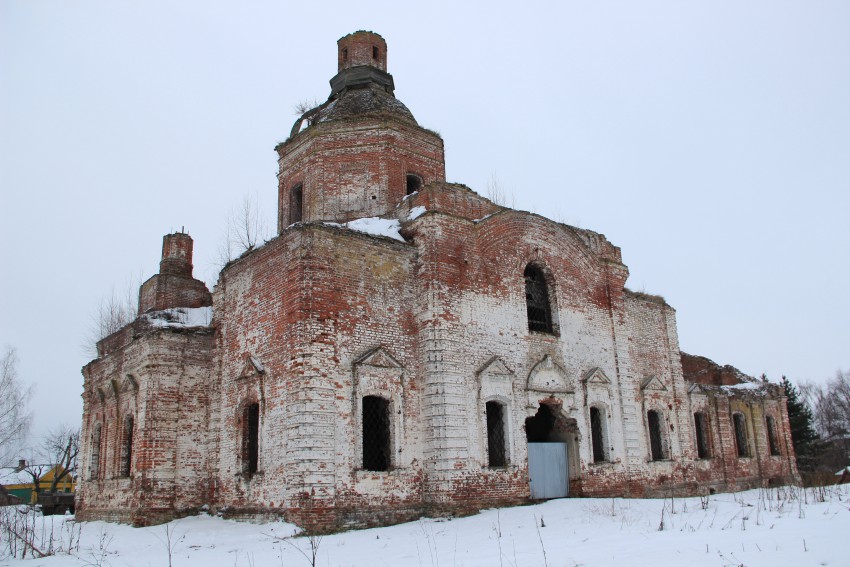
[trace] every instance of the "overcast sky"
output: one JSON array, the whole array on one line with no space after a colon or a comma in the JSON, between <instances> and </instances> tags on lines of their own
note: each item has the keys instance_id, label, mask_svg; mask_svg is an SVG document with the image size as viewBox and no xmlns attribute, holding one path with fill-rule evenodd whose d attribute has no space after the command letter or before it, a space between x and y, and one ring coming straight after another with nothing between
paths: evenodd
<instances>
[{"instance_id":1,"label":"overcast sky","mask_svg":"<svg viewBox=\"0 0 850 567\"><path fill-rule=\"evenodd\" d=\"M288 136L298 101L326 99L336 67L336 39L361 28L384 35L397 94L423 126L439 131L445 140L447 178L483 193L492 177L515 196L515 207L603 233L622 250L632 289L663 295L677 311L681 349L754 374L822 382L850 363L850 2L809 0L480 2L295 2L52 2L0 0L0 344L18 348L21 378L36 385L36 434L57 424L81 421L82 366L91 358L85 345L100 299L158 271L162 235L184 227L195 238L195 275L213 285L217 277L215 263L229 213L248 194L257 200L273 228L276 202L276 144Z\"/></svg>"}]
</instances>

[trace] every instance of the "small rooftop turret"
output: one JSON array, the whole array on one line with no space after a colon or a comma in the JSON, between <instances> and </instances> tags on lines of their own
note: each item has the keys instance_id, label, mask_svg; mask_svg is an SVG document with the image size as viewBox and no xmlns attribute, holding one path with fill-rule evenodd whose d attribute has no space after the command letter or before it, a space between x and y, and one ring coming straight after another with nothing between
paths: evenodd
<instances>
[{"instance_id":1,"label":"small rooftop turret","mask_svg":"<svg viewBox=\"0 0 850 567\"><path fill-rule=\"evenodd\" d=\"M376 33L364 31L359 31L348 35L338 40L338 74L332 78L330 82L332 90L331 99L347 89L377 88L391 95L394 93L394 84L392 76L387 71L387 45L384 39Z\"/></svg>"},{"instance_id":2,"label":"small rooftop turret","mask_svg":"<svg viewBox=\"0 0 850 567\"><path fill-rule=\"evenodd\" d=\"M338 71L357 66L371 66L387 72L387 45L382 36L374 32L361 30L347 35L338 40Z\"/></svg>"},{"instance_id":3,"label":"small rooftop turret","mask_svg":"<svg viewBox=\"0 0 850 567\"><path fill-rule=\"evenodd\" d=\"M160 273L178 275L191 278L193 269L192 261L193 249L193 240L189 235L178 231L177 233L166 235L163 238L162 259L160 263Z\"/></svg>"},{"instance_id":4,"label":"small rooftop turret","mask_svg":"<svg viewBox=\"0 0 850 567\"><path fill-rule=\"evenodd\" d=\"M149 312L181 307L193 308L211 306L212 302L211 294L203 282L192 277L193 239L183 231L163 236L162 258L160 264L160 272L143 283L139 292L139 315Z\"/></svg>"},{"instance_id":5,"label":"small rooftop turret","mask_svg":"<svg viewBox=\"0 0 850 567\"><path fill-rule=\"evenodd\" d=\"M331 93L327 101L301 115L291 129L289 138L275 148L279 155L278 231L282 232L293 224L319 221L346 222L358 218L387 215L409 194L432 182L444 182L445 176L443 142L438 134L420 127L409 109L395 97L393 77L387 72L387 43L379 34L369 31L356 31L337 40L338 72L330 81Z\"/></svg>"}]
</instances>

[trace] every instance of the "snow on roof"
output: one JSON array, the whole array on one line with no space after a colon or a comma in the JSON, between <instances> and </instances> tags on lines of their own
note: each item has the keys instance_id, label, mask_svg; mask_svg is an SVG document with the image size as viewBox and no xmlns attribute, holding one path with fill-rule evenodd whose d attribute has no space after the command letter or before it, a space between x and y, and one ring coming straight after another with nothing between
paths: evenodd
<instances>
[{"instance_id":1,"label":"snow on roof","mask_svg":"<svg viewBox=\"0 0 850 567\"><path fill-rule=\"evenodd\" d=\"M369 217L367 218L356 219L343 224L328 222L322 223L329 226L344 227L356 231L372 235L388 237L400 241L405 242L404 238L399 234L400 224L398 220L394 219L385 219L378 217Z\"/></svg>"},{"instance_id":2,"label":"snow on roof","mask_svg":"<svg viewBox=\"0 0 850 567\"><path fill-rule=\"evenodd\" d=\"M424 214L427 210L425 206L420 205L420 206L413 207L410 211L408 215L408 220L413 220Z\"/></svg>"},{"instance_id":3,"label":"snow on roof","mask_svg":"<svg viewBox=\"0 0 850 567\"><path fill-rule=\"evenodd\" d=\"M142 316L151 326L159 328L178 328L201 327L209 326L212 319L212 307L188 308L181 307L146 313Z\"/></svg>"},{"instance_id":4,"label":"snow on roof","mask_svg":"<svg viewBox=\"0 0 850 567\"><path fill-rule=\"evenodd\" d=\"M762 389L763 384L754 382L745 382L740 384L721 386L721 389L728 390L758 390Z\"/></svg>"},{"instance_id":5,"label":"snow on roof","mask_svg":"<svg viewBox=\"0 0 850 567\"><path fill-rule=\"evenodd\" d=\"M835 476L841 476L845 473L850 474L850 466L849 466L842 469L835 473Z\"/></svg>"},{"instance_id":6,"label":"snow on roof","mask_svg":"<svg viewBox=\"0 0 850 567\"><path fill-rule=\"evenodd\" d=\"M28 473L22 470L17 472L14 468L4 468L0 470L0 485L7 486L32 483L32 476Z\"/></svg>"}]
</instances>

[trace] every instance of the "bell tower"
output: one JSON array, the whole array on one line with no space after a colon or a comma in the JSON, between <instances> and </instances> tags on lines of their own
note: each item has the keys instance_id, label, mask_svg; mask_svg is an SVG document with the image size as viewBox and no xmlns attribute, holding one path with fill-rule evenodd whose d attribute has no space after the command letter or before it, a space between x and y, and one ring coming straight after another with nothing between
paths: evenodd
<instances>
[{"instance_id":1,"label":"bell tower","mask_svg":"<svg viewBox=\"0 0 850 567\"><path fill-rule=\"evenodd\" d=\"M387 215L409 194L425 184L445 180L444 147L439 135L420 126L405 105L394 96L394 80L387 70L387 43L378 33L360 30L337 41L338 73L330 80L331 94L326 102L306 112L296 121L287 140L277 146L279 170L278 232L295 223L319 221L345 222L358 218Z\"/></svg>"}]
</instances>

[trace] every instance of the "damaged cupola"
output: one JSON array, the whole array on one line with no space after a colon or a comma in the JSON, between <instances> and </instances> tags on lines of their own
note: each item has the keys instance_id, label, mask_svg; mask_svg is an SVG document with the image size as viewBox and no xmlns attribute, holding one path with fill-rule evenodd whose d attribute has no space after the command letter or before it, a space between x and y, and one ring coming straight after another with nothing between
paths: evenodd
<instances>
[{"instance_id":1,"label":"damaged cupola","mask_svg":"<svg viewBox=\"0 0 850 567\"><path fill-rule=\"evenodd\" d=\"M163 236L162 258L160 264L160 271L141 285L139 295L139 315L149 312L181 307L192 308L212 306L212 297L204 282L193 278L192 256L193 252L193 240L187 233L177 232Z\"/></svg>"},{"instance_id":2,"label":"damaged cupola","mask_svg":"<svg viewBox=\"0 0 850 567\"><path fill-rule=\"evenodd\" d=\"M444 147L440 135L419 126L412 114L394 95L394 80L387 70L387 44L381 36L373 32L359 31L338 40L338 73L330 80L331 94L327 101L303 114L296 122L288 139L276 148L279 155L279 180L278 227L279 233L293 223L319 221L345 222L358 218L386 215L406 196L427 183L445 181Z\"/></svg>"}]
</instances>

